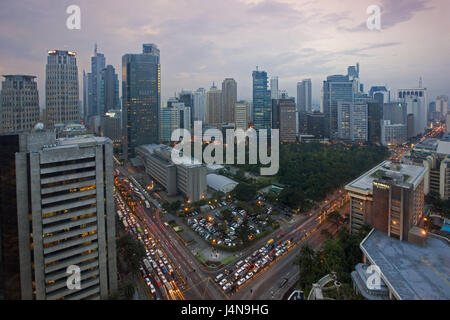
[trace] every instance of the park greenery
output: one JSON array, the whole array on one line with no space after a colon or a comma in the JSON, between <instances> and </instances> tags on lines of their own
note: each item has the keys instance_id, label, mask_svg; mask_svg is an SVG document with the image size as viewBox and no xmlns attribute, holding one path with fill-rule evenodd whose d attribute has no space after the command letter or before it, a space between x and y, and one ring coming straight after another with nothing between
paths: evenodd
<instances>
[{"instance_id":1,"label":"park greenery","mask_svg":"<svg viewBox=\"0 0 450 320\"><path fill-rule=\"evenodd\" d=\"M269 198L269 202L277 202L292 209L306 209L314 202L323 200L329 194L384 160L389 154L387 148L374 145L366 145L339 143L328 144L314 143L308 143L298 144L294 143L280 145L280 168L276 177L278 181L286 186L280 194ZM240 187L235 189L235 194L238 199L247 200L255 190L248 184L241 183ZM255 173L259 171L258 165L239 165L243 170Z\"/></svg>"},{"instance_id":2,"label":"park greenery","mask_svg":"<svg viewBox=\"0 0 450 320\"><path fill-rule=\"evenodd\" d=\"M366 226L357 233L350 234L345 230L340 231L336 240L328 238L320 250L315 251L307 244L303 245L300 252L300 256L298 260L299 270L299 286L305 293L306 297L313 286L311 285L316 282L324 276L332 272L336 272L338 281L342 282L342 288L345 296L349 299L358 298L352 290L350 273L354 270L356 264L362 262L362 254L359 246L361 242L371 229Z\"/></svg>"}]
</instances>

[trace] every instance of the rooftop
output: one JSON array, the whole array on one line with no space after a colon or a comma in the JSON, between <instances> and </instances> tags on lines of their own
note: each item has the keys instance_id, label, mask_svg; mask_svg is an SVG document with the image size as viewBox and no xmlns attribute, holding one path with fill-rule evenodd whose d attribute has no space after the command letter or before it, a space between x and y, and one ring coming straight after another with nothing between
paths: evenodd
<instances>
[{"instance_id":1,"label":"rooftop","mask_svg":"<svg viewBox=\"0 0 450 320\"><path fill-rule=\"evenodd\" d=\"M381 270L383 280L392 291L397 299L410 300L426 299L439 300L446 300L450 299L450 255L449 244L446 240L430 235L428 237L423 247L415 245L405 241L401 241L390 237L386 234L376 230L373 230L360 245L361 248L365 255L372 264L376 264Z\"/></svg>"},{"instance_id":2,"label":"rooftop","mask_svg":"<svg viewBox=\"0 0 450 320\"><path fill-rule=\"evenodd\" d=\"M400 174L405 177L405 182L411 183L415 188L425 174L428 168L425 167L412 165L400 164L393 163L392 161L386 160L373 168L359 177L345 186L346 190L366 193L368 194L372 192L373 188L373 181L381 177L382 174L391 175L391 176Z\"/></svg>"},{"instance_id":3,"label":"rooftop","mask_svg":"<svg viewBox=\"0 0 450 320\"><path fill-rule=\"evenodd\" d=\"M142 145L138 147L142 150L145 150L148 154L152 155L154 154L156 155L164 158L164 160L172 162L171 157L171 153L173 149L172 147L162 144L150 144L148 145ZM203 165L200 161L195 158L186 156L184 156L177 159L182 163L178 164L184 166L189 167L193 167Z\"/></svg>"}]
</instances>

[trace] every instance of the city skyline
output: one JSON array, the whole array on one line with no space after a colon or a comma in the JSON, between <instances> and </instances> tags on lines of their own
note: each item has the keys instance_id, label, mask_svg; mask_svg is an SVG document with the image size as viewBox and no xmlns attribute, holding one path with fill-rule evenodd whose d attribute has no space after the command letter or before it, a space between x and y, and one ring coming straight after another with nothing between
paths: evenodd
<instances>
[{"instance_id":1,"label":"city skyline","mask_svg":"<svg viewBox=\"0 0 450 320\"><path fill-rule=\"evenodd\" d=\"M45 71L45 57L48 50L58 49L77 51L79 84L82 84L82 70L88 71L94 43L98 43L98 49L108 57L108 62L120 72L121 55L138 51L142 43L155 42L164 54L161 60L162 101L183 89L195 90L201 87L208 87L213 80L217 83L228 77L233 77L239 85L238 99L251 100L251 72L257 64L271 76L279 76L279 86L295 96L297 82L311 77L313 85L313 104L319 104L321 83L329 75L344 74L346 66L359 62L361 66L361 78L367 89L374 85L385 85L392 91L402 87L418 87L420 76L429 91L430 101L440 94L450 95L448 82L450 75L436 70L445 70L449 63L443 54L449 50L448 36L439 31L448 29L449 23L445 16L449 3L443 0L377 1L381 8L381 31L370 31L364 26L369 15L365 12L371 1L361 1L356 4L348 0L338 4L328 1L314 3L307 1L244 1L232 0L225 3L213 1L198 7L195 2L181 3L174 1L169 4L156 1L150 3L138 1L134 3L136 18L124 13L128 4L115 3L107 8L101 3L91 3L84 1L77 3L81 10L81 30L66 29L66 4L41 2L40 6L5 3L1 23L1 37L3 45L0 51L0 74L28 74L37 76L41 109L44 105ZM15 22L25 20L31 22L23 26ZM237 12L238 19L226 18ZM38 34L49 34L44 40ZM440 34L439 38L427 35ZM116 19L120 13L121 23ZM188 15L195 8L196 12ZM277 19L284 21L281 25Z\"/></svg>"}]
</instances>

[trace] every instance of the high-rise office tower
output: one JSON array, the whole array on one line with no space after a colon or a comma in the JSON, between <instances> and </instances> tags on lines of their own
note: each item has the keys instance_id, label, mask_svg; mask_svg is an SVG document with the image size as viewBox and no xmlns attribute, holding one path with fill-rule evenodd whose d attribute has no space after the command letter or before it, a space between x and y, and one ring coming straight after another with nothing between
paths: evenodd
<instances>
[{"instance_id":1,"label":"high-rise office tower","mask_svg":"<svg viewBox=\"0 0 450 320\"><path fill-rule=\"evenodd\" d=\"M369 96L373 98L374 100L379 102L382 103L390 103L390 91L384 86L372 86L369 92Z\"/></svg>"},{"instance_id":2,"label":"high-rise office tower","mask_svg":"<svg viewBox=\"0 0 450 320\"><path fill-rule=\"evenodd\" d=\"M441 95L437 97L435 103L436 112L440 112L442 116L443 119L445 119L448 112L448 100L449 102L448 96L444 95Z\"/></svg>"},{"instance_id":3,"label":"high-rise office tower","mask_svg":"<svg viewBox=\"0 0 450 320\"><path fill-rule=\"evenodd\" d=\"M303 85L301 81L299 82L297 82L297 102L296 100L297 107L297 111L301 111L301 103L303 100L302 93L303 95Z\"/></svg>"},{"instance_id":4,"label":"high-rise office tower","mask_svg":"<svg viewBox=\"0 0 450 320\"><path fill-rule=\"evenodd\" d=\"M97 52L97 45L95 45L94 54L91 58L91 71L88 75L88 122L91 122L91 117L100 116L104 113L104 105L102 105L101 91L102 89L102 72L104 68L105 70L106 60L104 54Z\"/></svg>"},{"instance_id":5,"label":"high-rise office tower","mask_svg":"<svg viewBox=\"0 0 450 320\"><path fill-rule=\"evenodd\" d=\"M110 110L104 114L101 118L101 122L100 126L101 130L101 137L107 137L113 141L114 152L120 152L121 142L122 137L121 118L122 114L120 109L115 110Z\"/></svg>"},{"instance_id":6,"label":"high-rise office tower","mask_svg":"<svg viewBox=\"0 0 450 320\"><path fill-rule=\"evenodd\" d=\"M393 102L391 103L383 104L383 120L388 120L393 124L407 124L407 104L403 102Z\"/></svg>"},{"instance_id":7,"label":"high-rise office tower","mask_svg":"<svg viewBox=\"0 0 450 320\"><path fill-rule=\"evenodd\" d=\"M0 133L8 133L22 131L31 131L36 123L40 121L39 99L38 95L37 84L35 81L36 76L22 75L4 75L5 80L2 83L0 105Z\"/></svg>"},{"instance_id":8,"label":"high-rise office tower","mask_svg":"<svg viewBox=\"0 0 450 320\"><path fill-rule=\"evenodd\" d=\"M297 110L300 111L312 112L312 84L311 79L305 79L301 82L297 82Z\"/></svg>"},{"instance_id":9,"label":"high-rise office tower","mask_svg":"<svg viewBox=\"0 0 450 320\"><path fill-rule=\"evenodd\" d=\"M407 113L413 115L414 123L414 128L413 133L415 137L424 133L427 127L428 112L427 89L425 88L412 88L410 89L399 89L397 97L398 97L399 101L407 103Z\"/></svg>"},{"instance_id":10,"label":"high-rise office tower","mask_svg":"<svg viewBox=\"0 0 450 320\"><path fill-rule=\"evenodd\" d=\"M285 142L296 142L296 132L297 134L296 125L296 105L294 99L278 99L278 105L279 105L277 109L279 113L279 133L280 141Z\"/></svg>"},{"instance_id":11,"label":"high-rise office tower","mask_svg":"<svg viewBox=\"0 0 450 320\"><path fill-rule=\"evenodd\" d=\"M83 72L83 112L82 117L84 120L85 121L87 120L88 108L88 92L87 94L88 88L88 76L85 71L84 69Z\"/></svg>"},{"instance_id":12,"label":"high-rise office tower","mask_svg":"<svg viewBox=\"0 0 450 320\"><path fill-rule=\"evenodd\" d=\"M100 104L99 115L101 116L110 111L120 109L119 92L119 83L118 76L115 72L113 65L109 65L101 71L100 94Z\"/></svg>"},{"instance_id":13,"label":"high-rise office tower","mask_svg":"<svg viewBox=\"0 0 450 320\"><path fill-rule=\"evenodd\" d=\"M253 82L253 121L255 130L264 129L271 129L271 111L272 107L270 95L270 92L267 87L268 83L267 72L263 71L259 71L258 66L252 74Z\"/></svg>"},{"instance_id":14,"label":"high-rise office tower","mask_svg":"<svg viewBox=\"0 0 450 320\"><path fill-rule=\"evenodd\" d=\"M184 129L191 130L191 108L184 105L184 103L178 102L173 102L168 107L161 108L160 115L160 138L161 142L170 142L173 131L177 129Z\"/></svg>"},{"instance_id":15,"label":"high-rise office tower","mask_svg":"<svg viewBox=\"0 0 450 320\"><path fill-rule=\"evenodd\" d=\"M48 53L46 69L46 106L47 126L51 129L57 125L61 125L80 120L79 107L79 97L78 72L75 52L58 50L50 50Z\"/></svg>"},{"instance_id":16,"label":"high-rise office tower","mask_svg":"<svg viewBox=\"0 0 450 320\"><path fill-rule=\"evenodd\" d=\"M357 104L349 102L338 100L338 137L339 139L355 141L367 141L368 133L368 125L367 108L367 104Z\"/></svg>"},{"instance_id":17,"label":"high-rise office tower","mask_svg":"<svg viewBox=\"0 0 450 320\"><path fill-rule=\"evenodd\" d=\"M354 89L355 83L352 79L351 81L348 76L337 75L327 77L327 80L323 82L323 108L326 119L326 129L328 137L336 137L338 128L338 102L339 100L348 102L353 104L354 98Z\"/></svg>"},{"instance_id":18,"label":"high-rise office tower","mask_svg":"<svg viewBox=\"0 0 450 320\"><path fill-rule=\"evenodd\" d=\"M217 88L214 84L206 94L206 125L217 126L223 124L223 116L222 111L223 113L222 100L222 91Z\"/></svg>"},{"instance_id":19,"label":"high-rise office tower","mask_svg":"<svg viewBox=\"0 0 450 320\"><path fill-rule=\"evenodd\" d=\"M222 83L222 106L223 110L222 113L223 117L222 122L227 123L234 123L235 119L234 110L235 112L235 106L237 99L237 85L236 81L232 78L226 78Z\"/></svg>"},{"instance_id":20,"label":"high-rise office tower","mask_svg":"<svg viewBox=\"0 0 450 320\"><path fill-rule=\"evenodd\" d=\"M126 159L135 156L135 148L140 145L155 143L159 143L159 117L161 84L160 50L153 44L143 44L143 54L125 54L122 58L122 88L123 104L122 108L123 114L122 119L123 123L122 128L124 132L123 145L123 153Z\"/></svg>"},{"instance_id":21,"label":"high-rise office tower","mask_svg":"<svg viewBox=\"0 0 450 320\"><path fill-rule=\"evenodd\" d=\"M235 105L235 129L241 129L245 131L248 129L248 102L244 101L237 101Z\"/></svg>"},{"instance_id":22,"label":"high-rise office tower","mask_svg":"<svg viewBox=\"0 0 450 320\"><path fill-rule=\"evenodd\" d=\"M0 254L0 300L17 300L21 299L20 272L20 262L17 213L16 173L15 162L15 154L20 151L19 139L19 134L10 134L6 135L0 135L0 151L1 155L0 160Z\"/></svg>"},{"instance_id":23,"label":"high-rise office tower","mask_svg":"<svg viewBox=\"0 0 450 320\"><path fill-rule=\"evenodd\" d=\"M277 99L279 98L279 94L278 77L276 76L272 77L271 76L270 83L270 87L271 99Z\"/></svg>"},{"instance_id":24,"label":"high-rise office tower","mask_svg":"<svg viewBox=\"0 0 450 320\"><path fill-rule=\"evenodd\" d=\"M68 138L57 140L55 132L38 131L22 135L15 140L18 144L15 154L16 210L17 220L18 245L20 262L21 299L51 300L56 299L107 299L110 293L117 291L115 213L113 195L113 158L111 141L105 138L95 137ZM81 277L80 289L67 287L68 274L67 269L71 266L80 267Z\"/></svg>"},{"instance_id":25,"label":"high-rise office tower","mask_svg":"<svg viewBox=\"0 0 450 320\"><path fill-rule=\"evenodd\" d=\"M187 90L182 90L180 94L179 95L179 101L184 104L185 107L190 108L191 112L193 112L194 106L194 96L192 92ZM194 117L191 117L191 122L190 126L193 126ZM188 126L186 129L190 130L190 128Z\"/></svg>"},{"instance_id":26,"label":"high-rise office tower","mask_svg":"<svg viewBox=\"0 0 450 320\"><path fill-rule=\"evenodd\" d=\"M180 114L176 107L165 107L161 108L160 115L160 141L165 143L171 141L171 135L174 129L179 128L180 120Z\"/></svg>"},{"instance_id":27,"label":"high-rise office tower","mask_svg":"<svg viewBox=\"0 0 450 320\"><path fill-rule=\"evenodd\" d=\"M364 142L368 140L368 105L365 103L355 103L351 106L350 113L350 129L351 127L350 136L350 140L355 141Z\"/></svg>"},{"instance_id":28,"label":"high-rise office tower","mask_svg":"<svg viewBox=\"0 0 450 320\"><path fill-rule=\"evenodd\" d=\"M383 119L383 103L376 100L372 100L367 103L368 121L368 141L375 143L380 141L381 133L381 122Z\"/></svg>"},{"instance_id":29,"label":"high-rise office tower","mask_svg":"<svg viewBox=\"0 0 450 320\"><path fill-rule=\"evenodd\" d=\"M323 113L318 112L315 112L311 113L307 113L306 118L306 131L307 133L312 135L316 138L321 138L325 137L325 117Z\"/></svg>"},{"instance_id":30,"label":"high-rise office tower","mask_svg":"<svg viewBox=\"0 0 450 320\"><path fill-rule=\"evenodd\" d=\"M206 90L203 88L198 88L193 94L193 104L192 115L193 121L200 121L205 122L206 102Z\"/></svg>"}]
</instances>

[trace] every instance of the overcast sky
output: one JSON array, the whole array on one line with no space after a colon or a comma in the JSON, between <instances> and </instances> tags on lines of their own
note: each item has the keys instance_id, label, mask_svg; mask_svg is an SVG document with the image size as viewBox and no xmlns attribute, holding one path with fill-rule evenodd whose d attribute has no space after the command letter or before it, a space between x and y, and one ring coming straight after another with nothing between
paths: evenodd
<instances>
[{"instance_id":1,"label":"overcast sky","mask_svg":"<svg viewBox=\"0 0 450 320\"><path fill-rule=\"evenodd\" d=\"M450 95L450 0L204 0L81 0L0 0L0 74L32 74L37 76L42 106L45 98L45 68L47 49L65 49L77 52L80 78L80 99L82 99L82 70L90 71L90 61L96 41L100 52L105 54L107 62L115 67L121 79L121 56L126 53L141 53L143 43L156 43L161 51L162 77L162 100L166 99L183 89L209 88L213 81L220 84L225 77L234 77L238 83L238 98L251 99L251 73L257 64L271 76L279 76L279 89L286 89L291 96L296 96L296 82L304 78L312 78L314 102L319 102L321 85L327 75L346 73L347 66L360 63L360 76L367 92L374 85L386 85L392 90L403 87L416 87L419 83L419 76L423 76L423 85L429 89L430 101L440 94ZM73 3L81 8L81 30L66 29L66 8ZM366 21L369 16L366 12L368 5L379 5L381 9L381 30L367 30Z\"/></svg>"}]
</instances>

